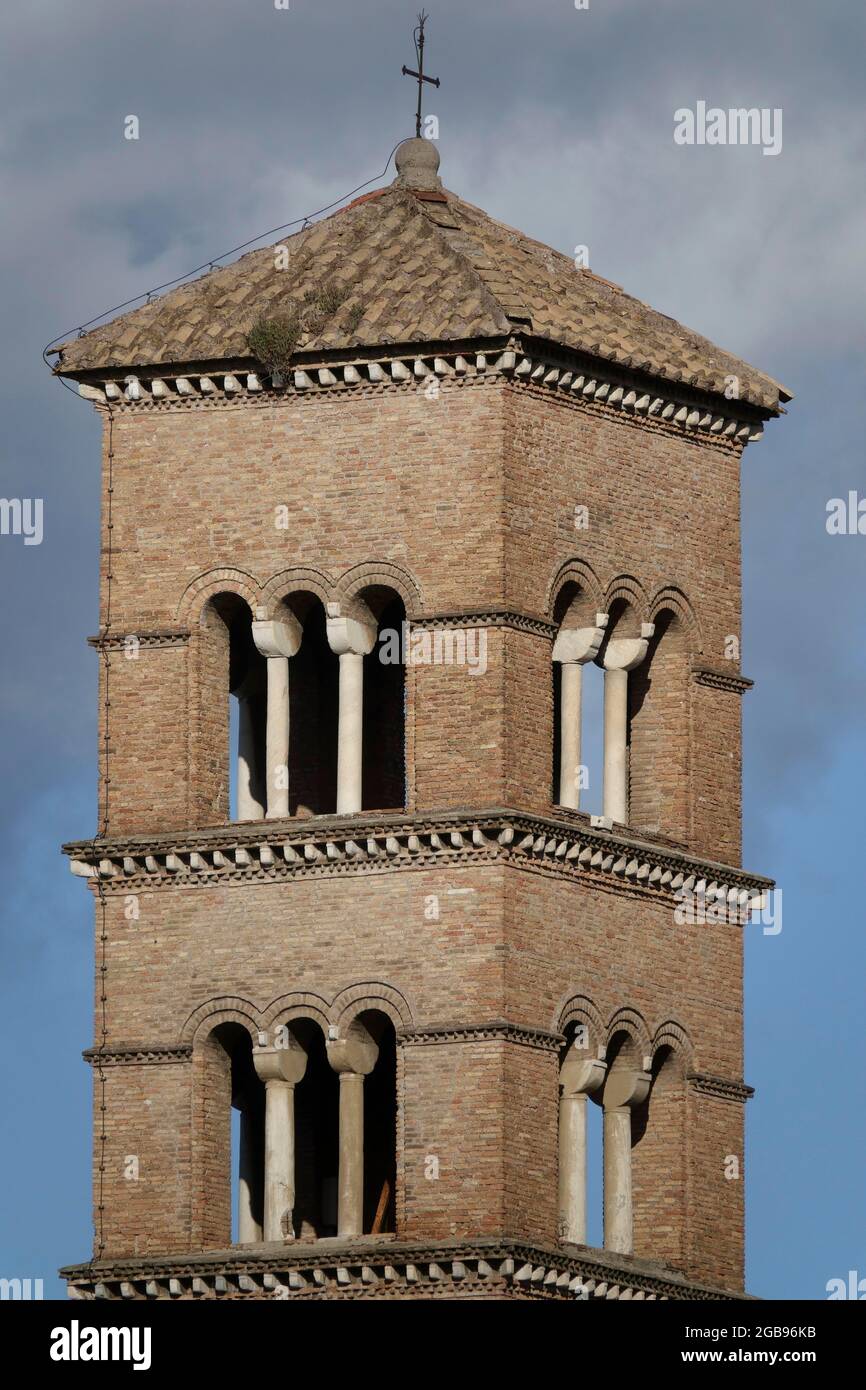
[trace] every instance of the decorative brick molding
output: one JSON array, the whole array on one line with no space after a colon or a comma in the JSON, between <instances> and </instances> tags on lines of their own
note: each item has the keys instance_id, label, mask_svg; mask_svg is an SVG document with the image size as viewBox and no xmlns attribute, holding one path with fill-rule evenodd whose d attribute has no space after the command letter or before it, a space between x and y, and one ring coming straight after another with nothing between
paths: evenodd
<instances>
[{"instance_id":1,"label":"decorative brick molding","mask_svg":"<svg viewBox=\"0 0 866 1390\"><path fill-rule=\"evenodd\" d=\"M754 1095L754 1088L742 1082L714 1076L702 1073L689 1073L686 1079L696 1092L728 1100L744 1103Z\"/></svg>"},{"instance_id":2,"label":"decorative brick molding","mask_svg":"<svg viewBox=\"0 0 866 1390\"><path fill-rule=\"evenodd\" d=\"M753 687L754 682L750 679L738 674L722 671L708 667L692 668L692 675L695 683L704 686L729 691L735 693L744 693Z\"/></svg>"},{"instance_id":3,"label":"decorative brick molding","mask_svg":"<svg viewBox=\"0 0 866 1390\"><path fill-rule=\"evenodd\" d=\"M332 876L478 862L502 862L570 878L606 883L673 900L677 892L740 908L774 886L772 880L660 846L622 832L606 831L577 820L567 822L505 810L404 815L396 813L240 823L204 830L151 837L80 841L63 846L75 875L88 878L100 877L108 891L170 883L190 887L311 875Z\"/></svg>"},{"instance_id":4,"label":"decorative brick molding","mask_svg":"<svg viewBox=\"0 0 866 1390\"><path fill-rule=\"evenodd\" d=\"M275 1246L237 1247L231 1250L153 1258L127 1258L83 1264L62 1269L71 1299L266 1299L309 1300L486 1297L595 1301L743 1301L745 1296L688 1280L666 1267L609 1252L568 1245L554 1246L521 1242L508 1237L423 1244L396 1241L393 1237L365 1237L349 1242L339 1239Z\"/></svg>"},{"instance_id":5,"label":"decorative brick molding","mask_svg":"<svg viewBox=\"0 0 866 1390\"><path fill-rule=\"evenodd\" d=\"M145 631L111 632L102 636L96 635L87 638L87 644L93 648L113 650L124 649L131 640L135 641L141 649L146 649L185 646L190 638L190 630L186 628L166 628Z\"/></svg>"},{"instance_id":6,"label":"decorative brick molding","mask_svg":"<svg viewBox=\"0 0 866 1390\"><path fill-rule=\"evenodd\" d=\"M463 1024L453 1023L439 1023L397 1029L397 1039L404 1044L431 1044L501 1040L554 1052L558 1052L565 1041L563 1034L502 1020L495 1020L488 1023Z\"/></svg>"},{"instance_id":7,"label":"decorative brick molding","mask_svg":"<svg viewBox=\"0 0 866 1390\"><path fill-rule=\"evenodd\" d=\"M102 1066L186 1063L192 1061L192 1044L142 1044L116 1045L102 1049L93 1047L82 1052L82 1056L89 1064Z\"/></svg>"},{"instance_id":8,"label":"decorative brick molding","mask_svg":"<svg viewBox=\"0 0 866 1390\"><path fill-rule=\"evenodd\" d=\"M645 379L617 371L604 362L587 359L588 366L575 354L551 351L539 343L525 344L516 338L504 349L492 342L479 347L450 344L435 352L423 344L413 351L398 353L376 352L375 360L355 356L348 361L332 356L312 361L299 360L288 376L261 374L252 359L218 362L210 370L188 369L186 376L115 374L111 377L90 373L90 380L79 382L79 393L99 405L122 409L178 409L293 395L338 395L391 388L426 389L429 382L464 382L504 375L509 381L587 405L605 408L605 412L644 420L679 433L699 433L716 443L742 445L762 437L763 422L757 412L721 413L717 396L681 388L672 397L669 384L650 375L652 390Z\"/></svg>"},{"instance_id":9,"label":"decorative brick molding","mask_svg":"<svg viewBox=\"0 0 866 1390\"><path fill-rule=\"evenodd\" d=\"M435 630L459 628L506 628L552 639L557 635L557 625L538 615L524 613L516 610L498 609L479 609L428 614L413 618L410 623L410 630Z\"/></svg>"}]
</instances>

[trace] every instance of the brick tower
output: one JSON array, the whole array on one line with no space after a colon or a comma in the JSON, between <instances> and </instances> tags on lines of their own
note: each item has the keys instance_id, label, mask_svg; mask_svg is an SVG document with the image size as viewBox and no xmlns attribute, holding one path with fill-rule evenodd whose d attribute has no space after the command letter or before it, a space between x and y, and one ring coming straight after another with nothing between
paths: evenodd
<instances>
[{"instance_id":1,"label":"brick tower","mask_svg":"<svg viewBox=\"0 0 866 1390\"><path fill-rule=\"evenodd\" d=\"M399 147L396 180L270 249L256 251L61 347L56 371L76 381L104 418L100 659L102 800L98 836L65 848L96 899L96 960L94 1257L63 1272L77 1297L490 1298L692 1298L737 1296L743 1280L742 944L744 904L770 885L740 868L740 599L739 466L743 449L788 397L778 384L558 253L497 222L442 187L434 145L416 138ZM581 683L588 662L604 669L604 815L582 812ZM587 1104L603 1106L604 1249L586 1245Z\"/></svg>"}]
</instances>

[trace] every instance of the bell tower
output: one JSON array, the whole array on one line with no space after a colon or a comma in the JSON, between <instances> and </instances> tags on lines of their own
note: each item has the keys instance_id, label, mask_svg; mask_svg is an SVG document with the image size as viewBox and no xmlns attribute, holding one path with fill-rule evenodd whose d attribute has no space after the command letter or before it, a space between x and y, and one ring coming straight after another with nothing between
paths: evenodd
<instances>
[{"instance_id":1,"label":"bell tower","mask_svg":"<svg viewBox=\"0 0 866 1390\"><path fill-rule=\"evenodd\" d=\"M399 147L396 179L273 247L250 253L62 346L56 369L92 401L104 421L100 670L100 806L98 835L64 848L94 897L96 986L93 1258L63 1271L72 1295L85 1298L729 1298L743 1289L742 938L750 905L772 885L740 867L740 595L739 468L744 449L789 397L777 383L559 253L494 220L441 185L436 146L416 137ZM604 671L604 813L581 809L583 684L590 665ZM604 1243L586 1244L587 1105L603 1107Z\"/></svg>"}]
</instances>

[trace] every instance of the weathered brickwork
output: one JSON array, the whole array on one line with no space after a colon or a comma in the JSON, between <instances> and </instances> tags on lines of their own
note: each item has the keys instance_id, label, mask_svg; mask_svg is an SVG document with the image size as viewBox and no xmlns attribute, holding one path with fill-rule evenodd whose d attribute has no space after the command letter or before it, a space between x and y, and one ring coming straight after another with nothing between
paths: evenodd
<instances>
[{"instance_id":1,"label":"weathered brickwork","mask_svg":"<svg viewBox=\"0 0 866 1390\"><path fill-rule=\"evenodd\" d=\"M677 1021L692 1046L687 1063L716 1076L741 1075L740 930L733 925L675 926L671 904L557 880L547 873L492 866L484 868L371 873L298 882L167 888L137 892L138 920L126 917L128 893L113 888L107 893L108 1035L126 1043L193 1041L193 1062L187 1066L112 1067L108 1119L120 1153L141 1152L142 1187L128 1184L119 1161L106 1163L105 1208L116 1214L105 1235L110 1255L183 1249L189 1229L202 1248L224 1248L228 1225L228 1120L230 1089L224 1057L208 1041L214 1026L234 1018L250 1030L271 1029L314 997L324 1009L361 981L384 982L402 998L412 1023L482 1023L501 1018L530 1027L557 1031L569 1000L589 998L601 1019L639 1024L638 1045L648 1052L670 1019ZM400 1047L403 1129L398 1176L407 1237L437 1238L512 1231L528 1238L551 1239L555 1230L557 1053L525 1044L470 1039ZM709 1254L694 1235L694 1252L680 1253L689 1217L684 1184L671 1176L684 1158L682 1127L668 1124L667 1093L660 1088L650 1107L653 1124L636 1149L637 1194L647 1191L647 1208L637 1225L638 1253L663 1258L697 1277L709 1277ZM738 1230L722 1224L731 1202L720 1153L699 1148L700 1185L693 1190L716 1249L738 1245ZM175 1172L166 1141L163 1096L168 1086L191 1116L194 1156ZM730 1135L743 1107L708 1097L706 1105L723 1107ZM737 1257L729 1252L712 1275L730 1284ZM142 1106L142 1078L155 1088L155 1105ZM424 920L431 897L438 901L439 921ZM424 1173L430 1155L437 1159L438 1179ZM741 1140L731 1137L725 1152L741 1152ZM148 1222L136 1221L145 1200Z\"/></svg>"},{"instance_id":2,"label":"weathered brickwork","mask_svg":"<svg viewBox=\"0 0 866 1390\"><path fill-rule=\"evenodd\" d=\"M545 611L553 578L572 560L582 560L586 588L601 610L606 596L626 594L641 617L665 626L665 614L674 619L656 644L654 665L639 672L645 709L633 709L632 752L632 825L670 835L709 857L727 860L740 853L740 707L731 710L726 699L695 700L685 669L689 660L701 660L736 673L738 665L726 659L726 639L740 636L739 450L672 433L657 424L607 415L602 409L523 390L506 393L505 470L506 506L511 522L505 533L505 602L534 611Z\"/></svg>"},{"instance_id":3,"label":"weathered brickwork","mask_svg":"<svg viewBox=\"0 0 866 1390\"><path fill-rule=\"evenodd\" d=\"M651 665L634 681L631 764L632 824L728 862L739 855L739 697L723 690L693 687L690 662L725 665L726 638L740 634L737 451L679 437L564 400L540 400L499 380L443 387L435 401L411 386L389 397L125 413L114 421L114 537L111 629L132 634L189 620L194 635L178 647L112 652L112 830L117 833L223 821L227 808L227 634L206 599L222 590L240 595L250 607L268 607L309 568L324 597L337 598L361 567L389 563L405 578L412 615L502 607L550 618L553 581L570 560L583 562L600 608L615 586L644 618L659 618ZM552 699L549 635L488 626L484 677L458 666L418 666L409 671L407 722L415 738L409 774L412 807L512 803L543 811L551 802ZM589 528L574 530L576 505L588 507ZM690 524L696 494L701 500L701 527ZM287 508L286 526L276 529L277 507Z\"/></svg>"},{"instance_id":4,"label":"weathered brickwork","mask_svg":"<svg viewBox=\"0 0 866 1390\"><path fill-rule=\"evenodd\" d=\"M325 648L323 604L341 613L397 595L412 626L483 634L483 674L460 665L416 664L368 710L367 741L384 744L404 701L405 809L392 764L367 778L364 809L404 809L408 822L432 812L505 807L586 826L585 816L555 806L552 647L566 589L586 613L609 612L629 637L654 622L647 660L629 682L629 825L614 830L735 867L740 855L740 693L725 642L740 631L738 447L499 377L447 378L433 400L412 382L379 391L116 410L112 422L111 634L140 636L135 654L114 643L99 676L108 701L108 836L144 860L150 836L224 826L231 846L229 720L235 618L272 619L284 600L320 646L290 669L292 735L299 749L291 810L306 821L334 811L337 659ZM312 1020L319 1050L377 1011L396 1029L396 1190L381 1188L399 1240L431 1242L506 1237L550 1245L558 1239L559 1051L567 1024L588 1019L593 1050L626 1043L638 1066L652 1058L650 1096L631 1113L635 1255L733 1292L743 1286L742 1176L742 1099L694 1086L692 1072L737 1084L742 1078L742 926L676 924L673 898L621 877L576 879L559 870L552 841L548 860L391 867L372 858L332 876L134 883L105 879L107 1045L192 1048L184 1059L104 1065L106 1144L95 1144L98 1249L103 1259L227 1249L232 1241L230 1109L241 1093L233 1036L255 1045L300 1020ZM315 1173L315 1155L329 1151L302 1080L298 1178L311 1239L329 1232L327 1174ZM138 1180L125 1177L124 1159L138 1155Z\"/></svg>"}]
</instances>

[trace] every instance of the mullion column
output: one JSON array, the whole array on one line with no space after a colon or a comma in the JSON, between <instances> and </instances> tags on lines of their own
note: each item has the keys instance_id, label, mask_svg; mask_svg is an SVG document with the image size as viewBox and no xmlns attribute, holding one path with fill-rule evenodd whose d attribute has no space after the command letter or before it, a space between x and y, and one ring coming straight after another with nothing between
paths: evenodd
<instances>
[{"instance_id":1,"label":"mullion column","mask_svg":"<svg viewBox=\"0 0 866 1390\"><path fill-rule=\"evenodd\" d=\"M604 702L604 747L603 814L616 823L628 824L628 673L642 663L647 653L649 640L654 632L654 624L643 623L640 638L612 638L607 642L602 659L605 675Z\"/></svg>"},{"instance_id":2,"label":"mullion column","mask_svg":"<svg viewBox=\"0 0 866 1390\"><path fill-rule=\"evenodd\" d=\"M648 1094L651 1080L648 1057L643 1070L629 1066L616 1068L608 1073L603 1092L604 1123L604 1249L628 1255L633 1252L633 1219L631 1141L631 1109L643 1102Z\"/></svg>"},{"instance_id":3,"label":"mullion column","mask_svg":"<svg viewBox=\"0 0 866 1390\"><path fill-rule=\"evenodd\" d=\"M327 1041L327 1052L329 1063L339 1075L340 1086L339 1103L338 1235L348 1237L363 1234L364 1157L364 1077L372 1071L378 1057L378 1046L361 1024L356 1021L345 1038Z\"/></svg>"},{"instance_id":4,"label":"mullion column","mask_svg":"<svg viewBox=\"0 0 866 1390\"><path fill-rule=\"evenodd\" d=\"M271 1047L254 1050L255 1069L265 1088L264 1240L273 1242L294 1239L293 1212L295 1200L295 1154L294 1087L305 1076L307 1053L294 1041L290 1046L283 1048Z\"/></svg>"},{"instance_id":5,"label":"mullion column","mask_svg":"<svg viewBox=\"0 0 866 1390\"><path fill-rule=\"evenodd\" d=\"M297 654L303 631L294 616L286 612L275 620L257 620L252 626L254 641L259 652L266 658L267 678L266 749L266 816L271 819L287 817L289 813L289 698L290 658Z\"/></svg>"},{"instance_id":6,"label":"mullion column","mask_svg":"<svg viewBox=\"0 0 866 1390\"><path fill-rule=\"evenodd\" d=\"M376 641L377 629L371 614L362 621L340 614L338 604L329 604L327 612L327 636L330 647L339 658L339 693L337 783L337 814L354 814L361 811L363 803L363 658L372 651Z\"/></svg>"},{"instance_id":7,"label":"mullion column","mask_svg":"<svg viewBox=\"0 0 866 1390\"><path fill-rule=\"evenodd\" d=\"M559 728L556 732L559 742L559 804L570 809L580 808L582 666L593 660L598 653L608 621L608 614L596 613L596 626L577 629L562 628L558 634L553 649L552 659L561 664L560 685L560 713Z\"/></svg>"}]
</instances>

